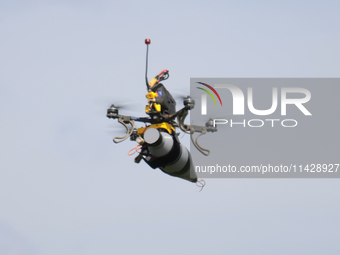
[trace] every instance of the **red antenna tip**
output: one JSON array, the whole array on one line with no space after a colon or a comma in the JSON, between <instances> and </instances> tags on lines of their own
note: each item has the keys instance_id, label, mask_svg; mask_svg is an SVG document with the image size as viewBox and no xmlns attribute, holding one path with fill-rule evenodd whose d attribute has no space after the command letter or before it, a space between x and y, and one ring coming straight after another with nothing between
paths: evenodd
<instances>
[{"instance_id":1,"label":"red antenna tip","mask_svg":"<svg viewBox=\"0 0 340 255\"><path fill-rule=\"evenodd\" d=\"M147 38L146 40L145 38L145 44L149 45L151 42L151 40Z\"/></svg>"}]
</instances>

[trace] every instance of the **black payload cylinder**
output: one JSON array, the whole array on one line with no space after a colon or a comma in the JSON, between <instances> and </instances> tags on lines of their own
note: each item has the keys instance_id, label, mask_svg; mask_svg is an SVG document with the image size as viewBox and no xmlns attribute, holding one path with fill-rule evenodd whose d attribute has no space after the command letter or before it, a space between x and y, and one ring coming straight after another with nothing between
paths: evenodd
<instances>
[{"instance_id":1,"label":"black payload cylinder","mask_svg":"<svg viewBox=\"0 0 340 255\"><path fill-rule=\"evenodd\" d=\"M143 137L145 142L146 143L142 145L147 147L149 155L144 157L145 162L149 164L153 168L159 167L164 173L187 180L191 182L197 182L197 175L196 175L190 153L185 146L181 144L177 138L165 132L160 131L155 128L150 128L145 131Z\"/></svg>"}]
</instances>

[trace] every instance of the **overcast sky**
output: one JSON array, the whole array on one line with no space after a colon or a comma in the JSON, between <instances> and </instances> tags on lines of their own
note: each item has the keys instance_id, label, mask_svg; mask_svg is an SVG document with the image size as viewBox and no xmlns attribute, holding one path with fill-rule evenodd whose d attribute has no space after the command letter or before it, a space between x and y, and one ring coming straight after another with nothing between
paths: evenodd
<instances>
[{"instance_id":1,"label":"overcast sky","mask_svg":"<svg viewBox=\"0 0 340 255\"><path fill-rule=\"evenodd\" d=\"M117 123L106 118L106 108L113 102L135 103L135 114L143 115L145 102L145 38L151 38L149 65L149 78L166 68L170 70L170 78L165 84L170 91L189 92L190 77L340 77L339 1L88 1L0 1L0 98L1 114L0 151L0 254L50 255L97 254L331 254L340 254L339 240L339 179L208 179L206 188L200 193L194 184L164 174L150 168L143 162L138 165L125 153L136 145L129 141L118 145L112 142ZM184 145L189 146L188 138L183 138Z\"/></svg>"}]
</instances>

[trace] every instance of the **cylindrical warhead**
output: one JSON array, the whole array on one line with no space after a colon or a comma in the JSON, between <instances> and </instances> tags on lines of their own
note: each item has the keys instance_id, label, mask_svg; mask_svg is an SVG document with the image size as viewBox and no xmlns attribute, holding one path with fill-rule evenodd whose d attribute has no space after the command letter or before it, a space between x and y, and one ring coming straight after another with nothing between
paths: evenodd
<instances>
[{"instance_id":1,"label":"cylindrical warhead","mask_svg":"<svg viewBox=\"0 0 340 255\"><path fill-rule=\"evenodd\" d=\"M177 141L169 134L165 132L160 132L154 128L150 128L145 131L143 138L148 145L148 149L150 154L158 158L165 158L162 160L163 166L161 164L160 168L162 171L172 176L178 177L192 182L196 182L197 178L191 158L190 154L186 147Z\"/></svg>"},{"instance_id":2,"label":"cylindrical warhead","mask_svg":"<svg viewBox=\"0 0 340 255\"><path fill-rule=\"evenodd\" d=\"M172 136L167 133L163 132L159 132L156 128L150 128L145 131L144 136L144 141L149 145L148 147L149 151L152 155L156 157L160 157L164 156L170 152L173 146L174 142Z\"/></svg>"},{"instance_id":3,"label":"cylindrical warhead","mask_svg":"<svg viewBox=\"0 0 340 255\"><path fill-rule=\"evenodd\" d=\"M180 151L179 156L177 160L161 168L164 172L170 175L178 177L187 180L191 182L197 182L197 176L195 170L195 168L192 161L190 153L184 145L180 144Z\"/></svg>"},{"instance_id":4,"label":"cylindrical warhead","mask_svg":"<svg viewBox=\"0 0 340 255\"><path fill-rule=\"evenodd\" d=\"M146 141L150 146L154 146L161 142L162 138L160 133L157 129L153 128L149 128L145 131L144 136L145 143Z\"/></svg>"}]
</instances>

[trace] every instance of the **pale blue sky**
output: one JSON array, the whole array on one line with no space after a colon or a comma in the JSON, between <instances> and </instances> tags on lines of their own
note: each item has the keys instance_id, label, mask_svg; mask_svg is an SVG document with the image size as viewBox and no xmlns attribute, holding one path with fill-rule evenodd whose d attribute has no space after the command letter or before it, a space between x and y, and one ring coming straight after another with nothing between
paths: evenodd
<instances>
[{"instance_id":1,"label":"pale blue sky","mask_svg":"<svg viewBox=\"0 0 340 255\"><path fill-rule=\"evenodd\" d=\"M142 116L145 103L145 49L144 38L151 38L149 65L149 78L166 68L170 70L170 78L165 84L170 91L189 91L189 77L340 77L339 1L170 1L123 1L0 1L0 104L1 108L0 213L0 236L7 236L12 242L0 242L0 253L4 255L8 247L17 247L12 243L21 243L24 248L20 254L68 255L75 254L325 254L339 254L339 179L209 179L203 192L199 192L194 184L170 177L141 163L137 165L126 154L135 144L128 141L116 146L105 131L114 122L105 117L106 107L111 101L127 99L137 102L136 113Z\"/></svg>"}]
</instances>

